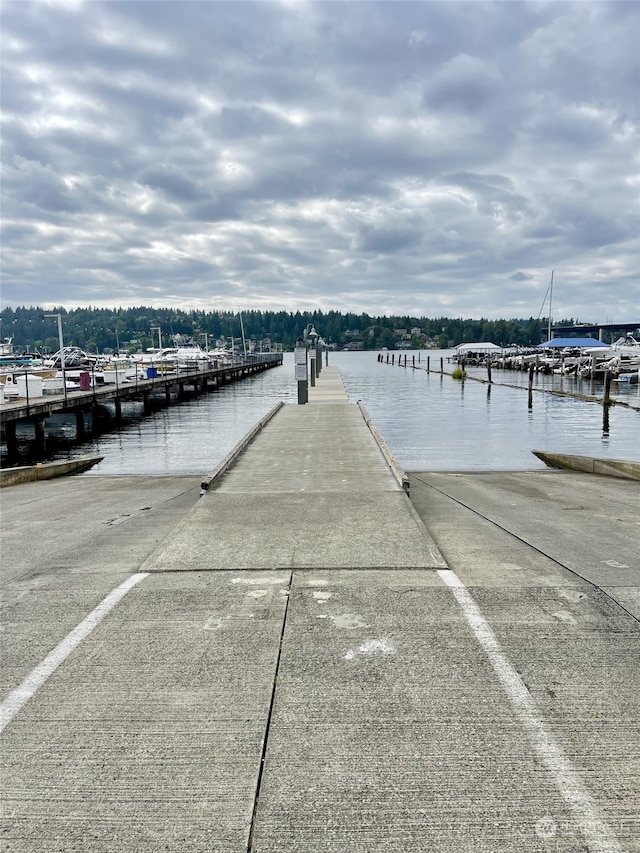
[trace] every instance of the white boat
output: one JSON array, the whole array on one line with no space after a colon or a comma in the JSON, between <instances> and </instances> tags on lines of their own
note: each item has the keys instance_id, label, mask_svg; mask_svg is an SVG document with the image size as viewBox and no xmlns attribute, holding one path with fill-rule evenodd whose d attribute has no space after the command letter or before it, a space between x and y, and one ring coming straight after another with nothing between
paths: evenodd
<instances>
[{"instance_id":1,"label":"white boat","mask_svg":"<svg viewBox=\"0 0 640 853\"><path fill-rule=\"evenodd\" d=\"M622 384L640 384L640 366L638 369L634 371L631 371L619 374L617 377L613 378L613 381Z\"/></svg>"},{"instance_id":2,"label":"white boat","mask_svg":"<svg viewBox=\"0 0 640 853\"><path fill-rule=\"evenodd\" d=\"M72 346L65 346L63 352L65 369L73 369L90 368L98 362L98 356L87 352L78 347ZM51 368L57 368L61 367L61 351L59 350L51 356L43 360L44 367Z\"/></svg>"},{"instance_id":3,"label":"white boat","mask_svg":"<svg viewBox=\"0 0 640 853\"><path fill-rule=\"evenodd\" d=\"M640 341L629 334L619 338L608 347L600 347L584 350L589 355L595 355L597 360L604 361L619 355L628 355L640 357Z\"/></svg>"}]
</instances>

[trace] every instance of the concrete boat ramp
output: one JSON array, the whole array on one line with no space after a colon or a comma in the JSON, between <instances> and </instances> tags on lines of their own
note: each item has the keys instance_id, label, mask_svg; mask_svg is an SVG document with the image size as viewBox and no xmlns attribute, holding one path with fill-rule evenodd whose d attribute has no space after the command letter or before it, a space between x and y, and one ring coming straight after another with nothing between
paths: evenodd
<instances>
[{"instance_id":1,"label":"concrete boat ramp","mask_svg":"<svg viewBox=\"0 0 640 853\"><path fill-rule=\"evenodd\" d=\"M236 464L202 495L196 478L144 478L144 493L134 478L85 477L16 486L2 495L4 596L2 704L3 852L122 851L193 853L361 853L425 851L618 851L640 851L640 742L638 709L639 484L562 470L469 475L428 473L412 476L409 498L356 405L349 402L336 369L324 368L306 406L285 406L261 429ZM543 525L531 524L530 506L540 509ZM549 513L561 513L559 526L548 523Z\"/></svg>"}]
</instances>

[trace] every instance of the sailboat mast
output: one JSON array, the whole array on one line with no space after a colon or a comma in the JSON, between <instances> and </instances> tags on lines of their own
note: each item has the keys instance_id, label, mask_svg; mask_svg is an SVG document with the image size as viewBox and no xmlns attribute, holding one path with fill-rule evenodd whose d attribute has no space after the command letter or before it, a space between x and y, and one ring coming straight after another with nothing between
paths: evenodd
<instances>
[{"instance_id":1,"label":"sailboat mast","mask_svg":"<svg viewBox=\"0 0 640 853\"><path fill-rule=\"evenodd\" d=\"M552 304L553 288L553 284L554 270L552 270L551 277L550 286L549 305L548 328L548 342L552 339L551 333L552 317Z\"/></svg>"}]
</instances>

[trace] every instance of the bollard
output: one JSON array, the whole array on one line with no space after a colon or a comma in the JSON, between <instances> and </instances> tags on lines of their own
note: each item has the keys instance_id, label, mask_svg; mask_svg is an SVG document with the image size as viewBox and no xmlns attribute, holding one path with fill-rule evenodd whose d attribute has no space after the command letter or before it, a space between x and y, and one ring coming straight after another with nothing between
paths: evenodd
<instances>
[{"instance_id":1,"label":"bollard","mask_svg":"<svg viewBox=\"0 0 640 853\"><path fill-rule=\"evenodd\" d=\"M430 356L427 356L427 366L426 370L428 374L430 371Z\"/></svg>"},{"instance_id":2,"label":"bollard","mask_svg":"<svg viewBox=\"0 0 640 853\"><path fill-rule=\"evenodd\" d=\"M443 374L444 372L444 359L442 356L440 359L440 373Z\"/></svg>"},{"instance_id":3,"label":"bollard","mask_svg":"<svg viewBox=\"0 0 640 853\"><path fill-rule=\"evenodd\" d=\"M489 360L487 361L487 365L488 383L491 384L492 382L492 374L491 361Z\"/></svg>"},{"instance_id":4,"label":"bollard","mask_svg":"<svg viewBox=\"0 0 640 853\"><path fill-rule=\"evenodd\" d=\"M311 386L315 387L316 381L316 360L315 356L311 353L310 362L310 374Z\"/></svg>"}]
</instances>

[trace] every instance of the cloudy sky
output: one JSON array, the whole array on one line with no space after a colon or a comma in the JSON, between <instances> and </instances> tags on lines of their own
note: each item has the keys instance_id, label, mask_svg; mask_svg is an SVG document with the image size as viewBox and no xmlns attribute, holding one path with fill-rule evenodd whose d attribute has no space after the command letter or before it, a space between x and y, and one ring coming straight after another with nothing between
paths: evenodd
<instances>
[{"instance_id":1,"label":"cloudy sky","mask_svg":"<svg viewBox=\"0 0 640 853\"><path fill-rule=\"evenodd\" d=\"M593 322L640 320L639 251L640 4L636 2L259 2L100 2L96 0L4 0L2 7L2 305L124 306L151 305L201 309L339 310L385 314L503 318L538 316L554 268L554 316Z\"/></svg>"}]
</instances>

